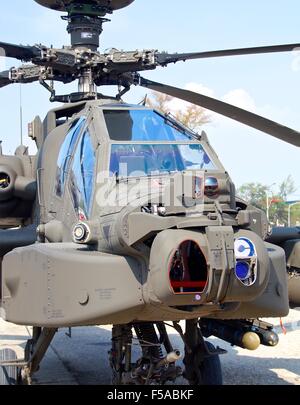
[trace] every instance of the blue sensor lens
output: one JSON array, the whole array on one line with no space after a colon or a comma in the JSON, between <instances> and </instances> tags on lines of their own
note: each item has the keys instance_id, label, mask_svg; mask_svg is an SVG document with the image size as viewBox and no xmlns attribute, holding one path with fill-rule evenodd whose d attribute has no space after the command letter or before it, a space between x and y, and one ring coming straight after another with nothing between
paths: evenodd
<instances>
[{"instance_id":1,"label":"blue sensor lens","mask_svg":"<svg viewBox=\"0 0 300 405\"><path fill-rule=\"evenodd\" d=\"M248 263L247 262L239 261L238 263L237 261L235 272L236 273L236 277L241 280L246 280L250 275L250 267Z\"/></svg>"}]
</instances>

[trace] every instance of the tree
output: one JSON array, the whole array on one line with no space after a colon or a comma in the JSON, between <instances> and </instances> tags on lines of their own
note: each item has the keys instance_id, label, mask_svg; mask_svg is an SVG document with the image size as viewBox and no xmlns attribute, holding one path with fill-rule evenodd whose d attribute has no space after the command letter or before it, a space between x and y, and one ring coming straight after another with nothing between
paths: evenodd
<instances>
[{"instance_id":1,"label":"tree","mask_svg":"<svg viewBox=\"0 0 300 405\"><path fill-rule=\"evenodd\" d=\"M267 205L267 197L268 187L260 183L247 183L243 185L238 189L238 195L249 204L250 204L256 207L265 211L266 211Z\"/></svg>"},{"instance_id":2,"label":"tree","mask_svg":"<svg viewBox=\"0 0 300 405\"><path fill-rule=\"evenodd\" d=\"M289 175L279 186L279 192L280 198L281 196L284 201L287 201L288 196L294 194L297 189L296 189L294 181L291 175Z\"/></svg>"},{"instance_id":3,"label":"tree","mask_svg":"<svg viewBox=\"0 0 300 405\"><path fill-rule=\"evenodd\" d=\"M260 183L248 183L241 186L238 190L238 195L248 203L269 213L269 219L271 223L278 225L288 225L288 206L287 204L289 196L295 193L296 189L294 181L291 176L288 176L283 182L279 184L278 191L274 193L270 193L269 187ZM267 202L269 206L267 210Z\"/></svg>"},{"instance_id":4,"label":"tree","mask_svg":"<svg viewBox=\"0 0 300 405\"><path fill-rule=\"evenodd\" d=\"M147 105L151 108L158 110L165 114L171 114L180 122L187 127L196 132L199 131L200 127L210 122L210 117L206 111L206 110L193 104L184 102L180 102L180 104L176 105L176 99L170 96L157 92L152 92L150 96L147 99Z\"/></svg>"},{"instance_id":5,"label":"tree","mask_svg":"<svg viewBox=\"0 0 300 405\"><path fill-rule=\"evenodd\" d=\"M291 226L300 226L300 204L297 205L293 207L292 206L291 213Z\"/></svg>"},{"instance_id":6,"label":"tree","mask_svg":"<svg viewBox=\"0 0 300 405\"><path fill-rule=\"evenodd\" d=\"M156 109L165 114L167 114L170 112L168 106L170 102L173 98L163 93L157 92L152 92L151 96L147 98L147 105L151 108Z\"/></svg>"},{"instance_id":7,"label":"tree","mask_svg":"<svg viewBox=\"0 0 300 405\"><path fill-rule=\"evenodd\" d=\"M294 181L290 175L279 185L278 199L279 200L275 202L273 207L274 211L274 221L275 223L279 223L284 225L288 225L288 209L287 207L288 197L294 193L295 193L296 189Z\"/></svg>"},{"instance_id":8,"label":"tree","mask_svg":"<svg viewBox=\"0 0 300 405\"><path fill-rule=\"evenodd\" d=\"M201 126L210 122L210 119L208 115L204 109L191 104L187 106L185 111L179 110L177 111L175 115L176 119L187 127L191 129L196 132Z\"/></svg>"}]
</instances>

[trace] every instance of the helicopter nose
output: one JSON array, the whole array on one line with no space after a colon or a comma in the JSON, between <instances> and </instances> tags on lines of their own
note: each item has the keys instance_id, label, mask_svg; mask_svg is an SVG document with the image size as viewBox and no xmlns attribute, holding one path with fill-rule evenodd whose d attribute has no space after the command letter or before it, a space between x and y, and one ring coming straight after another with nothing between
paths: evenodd
<instances>
[{"instance_id":1,"label":"helicopter nose","mask_svg":"<svg viewBox=\"0 0 300 405\"><path fill-rule=\"evenodd\" d=\"M169 267L169 274L170 284L174 294L191 293L195 293L195 300L201 300L200 295L204 290L208 282L207 261L199 245L192 240L187 240L180 243L175 249L170 258Z\"/></svg>"},{"instance_id":2,"label":"helicopter nose","mask_svg":"<svg viewBox=\"0 0 300 405\"><path fill-rule=\"evenodd\" d=\"M155 297L169 306L196 306L209 304L214 305L236 302L247 302L255 299L262 294L268 283L270 272L270 258L263 240L253 232L244 230L236 232L232 227L209 226L204 230L199 228L191 229L171 229L160 232L154 240L151 248L149 266L149 283L151 287L150 291L154 293Z\"/></svg>"}]
</instances>

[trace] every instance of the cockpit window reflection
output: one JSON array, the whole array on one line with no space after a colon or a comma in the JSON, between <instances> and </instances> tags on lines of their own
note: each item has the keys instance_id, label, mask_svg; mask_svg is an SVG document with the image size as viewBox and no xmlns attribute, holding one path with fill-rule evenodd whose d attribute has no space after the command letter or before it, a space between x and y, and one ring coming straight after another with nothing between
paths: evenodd
<instances>
[{"instance_id":1,"label":"cockpit window reflection","mask_svg":"<svg viewBox=\"0 0 300 405\"><path fill-rule=\"evenodd\" d=\"M151 110L104 110L104 115L110 139L117 141L176 141L190 141L194 136L184 127L174 121Z\"/></svg>"},{"instance_id":2,"label":"cockpit window reflection","mask_svg":"<svg viewBox=\"0 0 300 405\"><path fill-rule=\"evenodd\" d=\"M211 160L201 144L175 145L177 144L156 144L152 145L144 144L113 144L111 150L110 173L115 176L122 177L149 176L183 171L188 170L213 170L217 168Z\"/></svg>"}]
</instances>

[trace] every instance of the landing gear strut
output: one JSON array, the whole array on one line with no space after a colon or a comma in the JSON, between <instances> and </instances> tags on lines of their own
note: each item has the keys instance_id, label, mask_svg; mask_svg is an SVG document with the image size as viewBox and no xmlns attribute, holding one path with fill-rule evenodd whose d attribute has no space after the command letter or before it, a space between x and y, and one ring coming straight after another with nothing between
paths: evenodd
<instances>
[{"instance_id":1,"label":"landing gear strut","mask_svg":"<svg viewBox=\"0 0 300 405\"><path fill-rule=\"evenodd\" d=\"M18 360L15 353L9 349L5 349L0 352L0 385L31 385L32 381L32 376L39 368L39 366L45 355L57 330L58 329L54 329L34 327L32 339L28 340L25 349L25 356L23 360Z\"/></svg>"},{"instance_id":2,"label":"landing gear strut","mask_svg":"<svg viewBox=\"0 0 300 405\"><path fill-rule=\"evenodd\" d=\"M181 376L182 372L181 368L176 366L176 362L181 356L179 351L173 349L164 324L160 323L155 324L149 323L141 323L132 325L122 326L117 325L113 327L112 344L112 349L109 354L111 367L113 372L113 378L112 383L118 385L164 385L166 382L175 381L177 377ZM136 339L142 350L142 357L135 363L132 362L132 346ZM133 338L132 329L135 331L137 338ZM162 346L164 347L166 354L164 356ZM158 338L157 330L159 334Z\"/></svg>"},{"instance_id":3,"label":"landing gear strut","mask_svg":"<svg viewBox=\"0 0 300 405\"><path fill-rule=\"evenodd\" d=\"M186 323L186 332L184 336L185 342L185 356L184 361L185 369L184 376L188 381L190 385L223 385L221 364L219 356L227 352L219 348L215 348L210 342L205 341L202 335L201 330L198 326L198 320L188 320Z\"/></svg>"},{"instance_id":4,"label":"landing gear strut","mask_svg":"<svg viewBox=\"0 0 300 405\"><path fill-rule=\"evenodd\" d=\"M191 385L222 385L222 373L219 355L226 353L223 349L216 348L210 343L205 341L198 325L198 319L186 322L186 331L184 335L179 325L173 326L180 334L183 339L185 347L185 356L183 362L185 366L185 372L183 373L181 367L176 366L176 362L182 357L178 350L174 350L171 343L164 323L142 323L123 326L117 325L113 327L112 349L109 353L110 357L110 362L113 373L112 383L115 385L163 385L169 382L175 382L177 378L183 375ZM134 339L132 329L134 329L139 344L142 350L142 357L135 363L132 362L132 347ZM164 355L163 348L166 353Z\"/></svg>"},{"instance_id":5,"label":"landing gear strut","mask_svg":"<svg viewBox=\"0 0 300 405\"><path fill-rule=\"evenodd\" d=\"M200 328L198 319L186 321L185 333L183 333L179 324L174 323L174 327L183 339L185 356L183 361L185 369L184 373L181 367L176 364L181 358L181 354L179 350L174 349L168 335L166 326L163 322L151 323L141 323L125 325L114 325L112 333L112 348L109 354L109 358L112 371L112 384L117 385L164 385L169 382L175 382L178 377L184 376L191 385L222 385L222 375L219 355L225 353L223 349L216 348L210 343L205 341ZM36 372L50 345L57 330L52 328L42 328L34 327L32 339L28 340L25 350L25 356L24 360L18 360L14 352L8 349L0 351L0 383L5 385L32 384L32 376ZM136 362L132 361L132 345L138 345L141 349L141 357Z\"/></svg>"}]
</instances>

